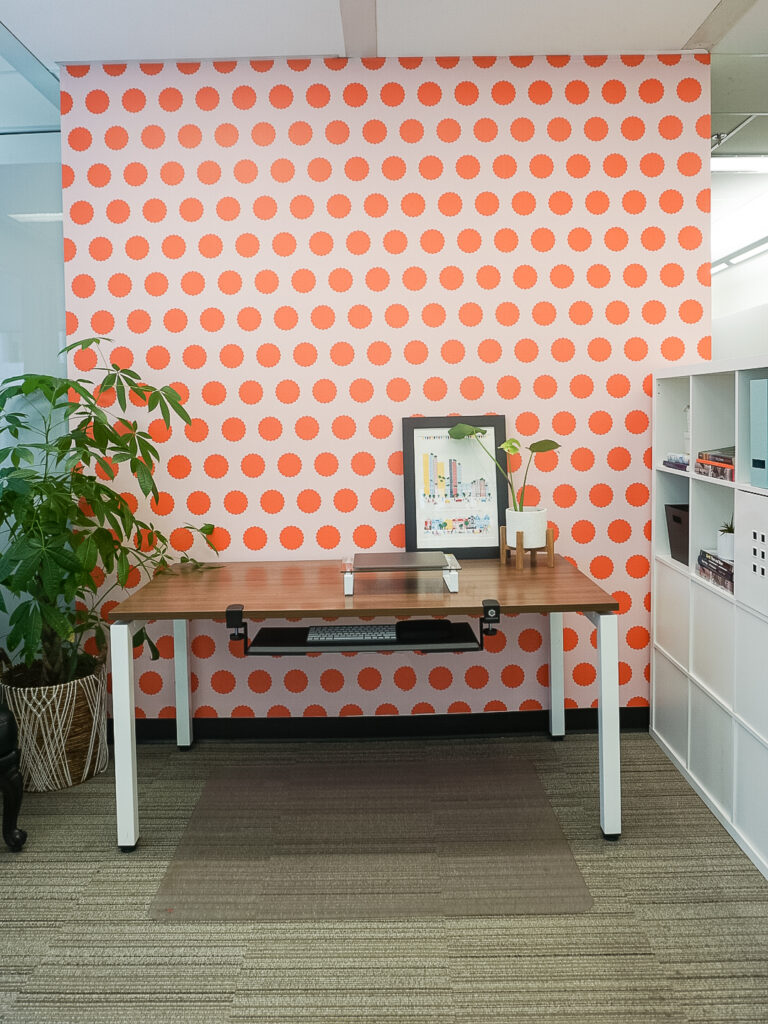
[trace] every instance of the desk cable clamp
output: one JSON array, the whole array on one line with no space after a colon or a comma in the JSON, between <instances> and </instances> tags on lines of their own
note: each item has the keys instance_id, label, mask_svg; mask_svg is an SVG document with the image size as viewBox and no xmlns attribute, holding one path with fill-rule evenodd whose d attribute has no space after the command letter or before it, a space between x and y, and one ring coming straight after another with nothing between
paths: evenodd
<instances>
[{"instance_id":1,"label":"desk cable clamp","mask_svg":"<svg viewBox=\"0 0 768 1024\"><path fill-rule=\"evenodd\" d=\"M243 618L244 605L240 604L233 604L226 607L225 615L225 622L228 630L234 630L230 634L230 640L244 642L244 652L248 654L249 643L246 623Z\"/></svg>"},{"instance_id":2,"label":"desk cable clamp","mask_svg":"<svg viewBox=\"0 0 768 1024\"><path fill-rule=\"evenodd\" d=\"M500 606L498 601L493 599L487 599L482 601L483 609L483 614L479 621L479 626L480 648L484 647L484 637L489 636L495 636L497 632L497 626L500 620Z\"/></svg>"}]
</instances>

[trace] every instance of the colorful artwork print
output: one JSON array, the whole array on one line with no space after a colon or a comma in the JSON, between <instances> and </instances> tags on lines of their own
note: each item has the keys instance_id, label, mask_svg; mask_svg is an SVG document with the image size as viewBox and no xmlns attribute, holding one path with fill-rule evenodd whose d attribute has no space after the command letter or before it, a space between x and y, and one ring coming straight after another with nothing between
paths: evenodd
<instances>
[{"instance_id":1,"label":"colorful artwork print","mask_svg":"<svg viewBox=\"0 0 768 1024\"><path fill-rule=\"evenodd\" d=\"M449 430L459 417L403 420L404 468L406 518L406 546L409 550L438 549L473 557L498 552L499 530L507 500L503 484L493 470L493 465L479 446L466 444L450 437ZM487 447L496 448L505 438L504 416L475 418L478 425L488 426Z\"/></svg>"},{"instance_id":2,"label":"colorful artwork print","mask_svg":"<svg viewBox=\"0 0 768 1024\"><path fill-rule=\"evenodd\" d=\"M495 512L495 483L474 451L456 452L457 443L444 431L415 431L414 442L421 454L414 484L419 506L417 542L421 547L432 538L439 537L467 545L496 536L499 524Z\"/></svg>"}]
</instances>

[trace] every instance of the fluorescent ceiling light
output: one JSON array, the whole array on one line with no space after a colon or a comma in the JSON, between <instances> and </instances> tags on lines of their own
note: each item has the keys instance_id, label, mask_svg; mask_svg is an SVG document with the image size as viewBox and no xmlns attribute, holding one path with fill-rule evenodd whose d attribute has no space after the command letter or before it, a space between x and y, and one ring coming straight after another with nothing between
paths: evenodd
<instances>
[{"instance_id":1,"label":"fluorescent ceiling light","mask_svg":"<svg viewBox=\"0 0 768 1024\"><path fill-rule=\"evenodd\" d=\"M768 156L722 156L712 155L710 163L712 172L751 173L761 173L768 174Z\"/></svg>"},{"instance_id":2,"label":"fluorescent ceiling light","mask_svg":"<svg viewBox=\"0 0 768 1024\"><path fill-rule=\"evenodd\" d=\"M736 255L729 257L728 260L731 264L737 264L749 259L762 253L768 251L768 240L761 243L756 245L755 245Z\"/></svg>"},{"instance_id":3,"label":"fluorescent ceiling light","mask_svg":"<svg viewBox=\"0 0 768 1024\"><path fill-rule=\"evenodd\" d=\"M715 260L711 266L711 274L715 274L727 268L741 263L761 254L768 252L768 237L764 236L743 247Z\"/></svg>"},{"instance_id":4,"label":"fluorescent ceiling light","mask_svg":"<svg viewBox=\"0 0 768 1024\"><path fill-rule=\"evenodd\" d=\"M8 216L18 222L27 223L36 222L40 223L57 222L63 221L63 212L40 212L38 213L23 213L9 214Z\"/></svg>"}]
</instances>

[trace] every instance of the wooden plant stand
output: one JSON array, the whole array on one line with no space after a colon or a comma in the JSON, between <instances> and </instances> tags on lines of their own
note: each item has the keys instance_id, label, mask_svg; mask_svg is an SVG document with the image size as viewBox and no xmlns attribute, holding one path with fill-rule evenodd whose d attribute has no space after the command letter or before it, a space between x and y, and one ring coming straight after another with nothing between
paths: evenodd
<instances>
[{"instance_id":1,"label":"wooden plant stand","mask_svg":"<svg viewBox=\"0 0 768 1024\"><path fill-rule=\"evenodd\" d=\"M537 551L546 551L548 567L554 567L554 531L552 527L546 529L546 546L537 548L524 548L523 543L524 534L521 530L516 533L516 542L514 547L507 545L507 539L506 526L502 525L500 529L500 560L503 566L507 563L509 555L514 551L515 559L515 569L519 571L524 568L526 551L530 553L530 566L535 568Z\"/></svg>"}]
</instances>

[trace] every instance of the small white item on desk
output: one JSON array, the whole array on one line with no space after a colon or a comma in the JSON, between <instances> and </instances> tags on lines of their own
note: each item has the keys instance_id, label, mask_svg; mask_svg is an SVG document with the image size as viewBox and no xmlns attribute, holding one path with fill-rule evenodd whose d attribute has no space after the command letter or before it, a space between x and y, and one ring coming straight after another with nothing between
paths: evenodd
<instances>
[{"instance_id":1,"label":"small white item on desk","mask_svg":"<svg viewBox=\"0 0 768 1024\"><path fill-rule=\"evenodd\" d=\"M450 592L455 593L459 591L458 574L460 566L454 555L450 553L446 555L447 568L443 572L443 579L447 588Z\"/></svg>"}]
</instances>

